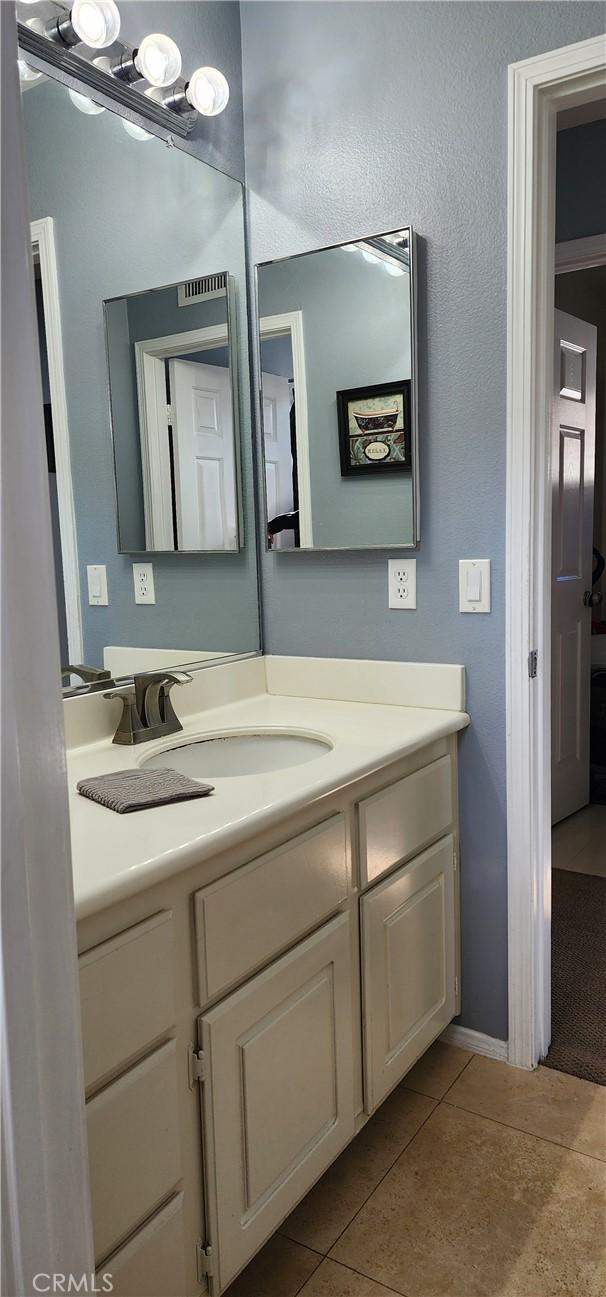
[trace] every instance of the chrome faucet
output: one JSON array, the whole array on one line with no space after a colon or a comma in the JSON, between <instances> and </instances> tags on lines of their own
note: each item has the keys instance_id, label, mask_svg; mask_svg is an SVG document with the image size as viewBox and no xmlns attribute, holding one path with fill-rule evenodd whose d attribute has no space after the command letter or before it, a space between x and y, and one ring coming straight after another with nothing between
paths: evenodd
<instances>
[{"instance_id":1,"label":"chrome faucet","mask_svg":"<svg viewBox=\"0 0 606 1297\"><path fill-rule=\"evenodd\" d=\"M182 671L163 672L135 675L132 684L119 685L104 694L105 699L121 698L123 705L123 711L113 739L115 744L132 745L149 741L181 731L183 727L174 711L170 697L170 691L173 685L182 685L192 681L192 674Z\"/></svg>"}]
</instances>

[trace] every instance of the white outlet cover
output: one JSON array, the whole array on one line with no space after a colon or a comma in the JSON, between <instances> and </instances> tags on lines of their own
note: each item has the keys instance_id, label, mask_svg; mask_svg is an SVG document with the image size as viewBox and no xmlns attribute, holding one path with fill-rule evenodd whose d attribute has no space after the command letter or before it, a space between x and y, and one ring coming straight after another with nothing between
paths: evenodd
<instances>
[{"instance_id":1,"label":"white outlet cover","mask_svg":"<svg viewBox=\"0 0 606 1297\"><path fill-rule=\"evenodd\" d=\"M416 559L408 558L388 559L388 605L390 609L405 610L416 610Z\"/></svg>"},{"instance_id":2,"label":"white outlet cover","mask_svg":"<svg viewBox=\"0 0 606 1297\"><path fill-rule=\"evenodd\" d=\"M156 604L153 571L153 567L152 563L133 563L133 577L135 600L135 604Z\"/></svg>"}]
</instances>

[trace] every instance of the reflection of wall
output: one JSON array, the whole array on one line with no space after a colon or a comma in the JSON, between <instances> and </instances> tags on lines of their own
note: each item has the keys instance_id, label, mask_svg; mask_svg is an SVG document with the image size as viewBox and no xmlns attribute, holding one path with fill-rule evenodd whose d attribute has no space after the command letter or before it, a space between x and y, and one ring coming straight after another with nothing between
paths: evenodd
<instances>
[{"instance_id":1,"label":"reflection of wall","mask_svg":"<svg viewBox=\"0 0 606 1297\"><path fill-rule=\"evenodd\" d=\"M268 3L242 4L246 152L252 259L258 262L409 223L422 235L419 287L420 351L421 544L417 558L418 610L404 613L387 610L385 554L263 556L264 625L269 652L461 662L466 665L471 726L460 741L463 1023L504 1039L507 1035L507 886L506 863L504 550L505 523L507 64L604 32L603 4L504 3ZM493 613L479 617L458 614L457 558L492 557Z\"/></svg>"},{"instance_id":2,"label":"reflection of wall","mask_svg":"<svg viewBox=\"0 0 606 1297\"><path fill-rule=\"evenodd\" d=\"M31 217L53 216L55 224L82 599L86 660L100 665L104 643L236 650L253 649L258 645L255 559L248 522L246 551L234 555L154 557L156 606L135 606L130 559L117 554L112 461L102 300L218 270L231 269L237 278L241 320L245 319L242 209L240 186L176 149L169 150L155 141L139 143L125 133L118 118L109 113L88 118L75 110L63 88L47 80L23 96ZM241 327L241 394L246 510L251 500L250 410L246 374L246 335ZM107 564L110 605L106 608L88 608L84 568L91 563Z\"/></svg>"},{"instance_id":3,"label":"reflection of wall","mask_svg":"<svg viewBox=\"0 0 606 1297\"><path fill-rule=\"evenodd\" d=\"M145 523L136 368L134 342L178 334L218 323L227 325L227 298L216 298L182 307L177 305L177 286L172 286L163 290L141 294L108 302L106 306L107 339L112 405L112 420L117 473L117 493L121 550L134 552L145 550ZM222 363L218 357L213 363Z\"/></svg>"},{"instance_id":4,"label":"reflection of wall","mask_svg":"<svg viewBox=\"0 0 606 1297\"><path fill-rule=\"evenodd\" d=\"M274 375L293 379L292 342L289 334L261 339L261 367L263 372Z\"/></svg>"},{"instance_id":5,"label":"reflection of wall","mask_svg":"<svg viewBox=\"0 0 606 1297\"><path fill-rule=\"evenodd\" d=\"M259 309L262 317L295 310L302 310L306 369L313 538L315 547L339 547L412 543L412 479L410 473L352 479L341 477L335 391L410 377L409 276L389 276L381 265L366 262L361 254L332 250L307 258L277 263L259 270Z\"/></svg>"}]
</instances>

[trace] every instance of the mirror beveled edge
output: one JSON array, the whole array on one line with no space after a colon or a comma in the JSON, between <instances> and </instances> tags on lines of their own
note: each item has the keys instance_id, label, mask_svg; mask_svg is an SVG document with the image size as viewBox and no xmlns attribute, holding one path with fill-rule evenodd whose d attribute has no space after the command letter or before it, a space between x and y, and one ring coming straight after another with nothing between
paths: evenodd
<instances>
[{"instance_id":1,"label":"mirror beveled edge","mask_svg":"<svg viewBox=\"0 0 606 1297\"><path fill-rule=\"evenodd\" d=\"M253 326L255 335L253 372L256 390L256 410L258 421L256 462L261 479L258 495L262 503L263 549L265 553L293 554L379 552L416 550L420 543L420 498L418 424L418 350L417 327L417 283L418 235L411 225L403 224L387 230L345 239L339 242L310 248L298 253L254 263L254 277ZM389 544L350 546L319 546L307 547L293 546L274 551L269 546L267 532L268 509L265 464L261 345L259 285L259 272L267 267L299 260L312 254L337 250L351 244L387 238L398 233L407 234L409 242L410 297L411 387L411 425L412 489L412 541L398 545Z\"/></svg>"}]
</instances>

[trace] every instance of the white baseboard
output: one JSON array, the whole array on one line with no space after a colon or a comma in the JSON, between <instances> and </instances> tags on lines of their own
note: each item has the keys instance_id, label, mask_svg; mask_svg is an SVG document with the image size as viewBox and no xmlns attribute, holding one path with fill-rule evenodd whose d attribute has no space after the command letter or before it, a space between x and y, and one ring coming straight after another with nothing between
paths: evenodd
<instances>
[{"instance_id":1,"label":"white baseboard","mask_svg":"<svg viewBox=\"0 0 606 1297\"><path fill-rule=\"evenodd\" d=\"M441 1035L440 1039L446 1043L467 1049L475 1053L502 1061L508 1061L508 1045L507 1041L492 1037L478 1031L454 1024L450 1024Z\"/></svg>"}]
</instances>

